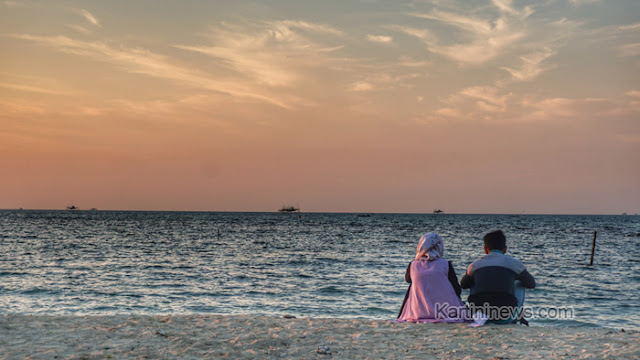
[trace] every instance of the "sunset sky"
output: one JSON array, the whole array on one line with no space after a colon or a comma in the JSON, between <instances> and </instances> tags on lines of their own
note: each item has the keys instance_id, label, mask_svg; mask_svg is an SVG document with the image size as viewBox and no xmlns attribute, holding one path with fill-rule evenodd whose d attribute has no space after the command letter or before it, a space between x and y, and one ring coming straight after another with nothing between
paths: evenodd
<instances>
[{"instance_id":1,"label":"sunset sky","mask_svg":"<svg viewBox=\"0 0 640 360\"><path fill-rule=\"evenodd\" d=\"M61 209L73 204L84 209L274 211L283 205L299 205L303 211L352 212L431 212L438 207L450 213L634 214L640 212L640 0L530 0L526 1L374 0L327 1L163 0L105 1L0 0L0 208Z\"/></svg>"}]
</instances>

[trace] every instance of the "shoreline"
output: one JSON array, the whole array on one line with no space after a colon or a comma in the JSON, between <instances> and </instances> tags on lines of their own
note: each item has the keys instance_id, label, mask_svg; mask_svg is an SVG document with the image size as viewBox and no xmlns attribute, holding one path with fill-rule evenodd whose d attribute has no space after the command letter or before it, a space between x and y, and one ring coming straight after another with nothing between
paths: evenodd
<instances>
[{"instance_id":1,"label":"shoreline","mask_svg":"<svg viewBox=\"0 0 640 360\"><path fill-rule=\"evenodd\" d=\"M293 318L241 315L183 315L135 316L123 315L101 316L58 316L5 314L0 316L0 359L158 359L167 358L194 359L211 358L338 359L427 358L450 359L564 359L569 358L592 359L640 359L640 331L603 328L565 327L527 327L520 325L488 325L478 328L471 328L466 324L430 324L396 323L385 320L314 318Z\"/></svg>"}]
</instances>

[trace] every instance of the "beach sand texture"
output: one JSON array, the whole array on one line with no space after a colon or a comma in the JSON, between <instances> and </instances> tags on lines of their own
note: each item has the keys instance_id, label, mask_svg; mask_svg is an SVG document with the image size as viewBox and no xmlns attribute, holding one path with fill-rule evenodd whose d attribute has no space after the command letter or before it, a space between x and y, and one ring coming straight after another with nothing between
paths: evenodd
<instances>
[{"instance_id":1,"label":"beach sand texture","mask_svg":"<svg viewBox=\"0 0 640 360\"><path fill-rule=\"evenodd\" d=\"M292 319L275 317L198 315L173 316L60 316L14 315L0 315L0 359L201 359L205 358L256 359L492 359L640 359L640 332L601 328L564 328L487 325L479 328L471 328L464 324L428 324L394 323L388 321L305 318Z\"/></svg>"}]
</instances>

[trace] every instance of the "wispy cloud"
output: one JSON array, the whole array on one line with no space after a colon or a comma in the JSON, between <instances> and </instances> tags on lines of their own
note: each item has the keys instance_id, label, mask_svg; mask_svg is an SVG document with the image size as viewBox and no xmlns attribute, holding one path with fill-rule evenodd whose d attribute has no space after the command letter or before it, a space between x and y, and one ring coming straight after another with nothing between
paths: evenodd
<instances>
[{"instance_id":1,"label":"wispy cloud","mask_svg":"<svg viewBox=\"0 0 640 360\"><path fill-rule=\"evenodd\" d=\"M83 17L85 21L81 24L67 24L66 26L71 29L75 30L77 32L84 34L91 34L93 31L89 28L96 28L94 27L100 28L102 27L98 19L92 14L88 11L83 9L74 9L73 12L77 13Z\"/></svg>"},{"instance_id":2,"label":"wispy cloud","mask_svg":"<svg viewBox=\"0 0 640 360\"><path fill-rule=\"evenodd\" d=\"M519 57L522 61L520 68L503 67L503 69L510 73L514 80L523 81L529 81L534 79L544 72L554 68L554 66L544 66L543 62L550 57L556 54L556 52L548 48Z\"/></svg>"},{"instance_id":3,"label":"wispy cloud","mask_svg":"<svg viewBox=\"0 0 640 360\"><path fill-rule=\"evenodd\" d=\"M434 112L438 115L453 118L460 118L463 114L458 110L450 108L441 108Z\"/></svg>"},{"instance_id":4,"label":"wispy cloud","mask_svg":"<svg viewBox=\"0 0 640 360\"><path fill-rule=\"evenodd\" d=\"M499 10L500 16L495 19L463 15L449 11L433 10L427 13L414 13L410 15L418 18L437 22L451 27L462 34L456 38L451 39L451 34L438 38L426 29L418 29L406 27L397 27L396 29L419 39L426 45L428 50L462 64L482 64L494 59L500 55L513 44L527 35L526 30L519 24L533 12L528 6L521 10L514 8L510 0L494 0L493 5Z\"/></svg>"},{"instance_id":5,"label":"wispy cloud","mask_svg":"<svg viewBox=\"0 0 640 360\"><path fill-rule=\"evenodd\" d=\"M8 0L3 2L4 6L8 7L9 8L14 8L21 7L25 6L25 4L17 1L12 1Z\"/></svg>"},{"instance_id":6,"label":"wispy cloud","mask_svg":"<svg viewBox=\"0 0 640 360\"><path fill-rule=\"evenodd\" d=\"M22 84L16 84L12 83L0 82L0 87L15 90L26 92L30 92L43 94L58 95L67 95L71 93L59 90L55 90L34 86Z\"/></svg>"},{"instance_id":7,"label":"wispy cloud","mask_svg":"<svg viewBox=\"0 0 640 360\"><path fill-rule=\"evenodd\" d=\"M600 2L602 0L568 0L572 5L577 6L594 3Z\"/></svg>"},{"instance_id":8,"label":"wispy cloud","mask_svg":"<svg viewBox=\"0 0 640 360\"><path fill-rule=\"evenodd\" d=\"M75 24L71 25L68 25L66 26L78 32L85 34L90 34L91 32L90 30L81 25Z\"/></svg>"},{"instance_id":9,"label":"wispy cloud","mask_svg":"<svg viewBox=\"0 0 640 360\"><path fill-rule=\"evenodd\" d=\"M508 112L508 100L514 95L497 86L472 86L463 89L452 95L442 100L445 106L434 112L434 117L442 119L443 117L450 118L463 119L466 121L472 121L482 119L488 119L488 115L492 116L503 115Z\"/></svg>"},{"instance_id":10,"label":"wispy cloud","mask_svg":"<svg viewBox=\"0 0 640 360\"><path fill-rule=\"evenodd\" d=\"M616 27L620 31L633 31L640 30L640 23L635 23L633 24Z\"/></svg>"},{"instance_id":11,"label":"wispy cloud","mask_svg":"<svg viewBox=\"0 0 640 360\"><path fill-rule=\"evenodd\" d=\"M323 24L311 23L305 21L293 20L284 20L282 21L267 22L272 26L272 31L276 31L289 35L294 35L292 29L296 29L307 30L314 32L324 33L336 36L342 36L345 34L343 32L331 26Z\"/></svg>"},{"instance_id":12,"label":"wispy cloud","mask_svg":"<svg viewBox=\"0 0 640 360\"><path fill-rule=\"evenodd\" d=\"M17 115L15 114L24 115L39 115L46 114L46 106L40 103L35 103L32 101L28 101L20 99L14 99L8 100L0 99L0 114L5 116L10 115Z\"/></svg>"},{"instance_id":13,"label":"wispy cloud","mask_svg":"<svg viewBox=\"0 0 640 360\"><path fill-rule=\"evenodd\" d=\"M125 71L178 82L197 88L226 94L238 97L260 101L286 108L290 106L288 101L281 97L275 96L235 81L215 78L207 74L186 66L177 64L167 57L145 49L120 47L114 47L102 42L91 42L75 40L65 36L37 36L25 34L20 34L12 37L53 47L58 51L69 54L88 57L97 61L107 62L119 66Z\"/></svg>"},{"instance_id":14,"label":"wispy cloud","mask_svg":"<svg viewBox=\"0 0 640 360\"><path fill-rule=\"evenodd\" d=\"M640 90L632 90L627 92L626 91L625 95L628 96L636 98L640 98Z\"/></svg>"},{"instance_id":15,"label":"wispy cloud","mask_svg":"<svg viewBox=\"0 0 640 360\"><path fill-rule=\"evenodd\" d=\"M292 86L303 78L301 68L326 67L333 61L328 55L342 48L342 45L325 45L313 40L306 33L325 35L336 37L343 36L342 32L327 25L316 24L300 21L278 21L263 23L261 27L247 28L226 24L212 29L210 36L213 45L176 45L175 47L185 50L197 52L214 58L221 64L235 71L237 75L251 78L260 83L271 87Z\"/></svg>"},{"instance_id":16,"label":"wispy cloud","mask_svg":"<svg viewBox=\"0 0 640 360\"><path fill-rule=\"evenodd\" d=\"M622 114L627 113L630 109L618 101L602 98L573 98L555 97L557 98L535 99L527 99L522 103L525 108L531 110L523 113L527 118L535 120L551 120L559 118L572 118L579 119L618 116Z\"/></svg>"},{"instance_id":17,"label":"wispy cloud","mask_svg":"<svg viewBox=\"0 0 640 360\"><path fill-rule=\"evenodd\" d=\"M364 92L374 90L374 89L373 85L367 82L361 81L360 81L351 85L350 89L349 90L357 92Z\"/></svg>"},{"instance_id":18,"label":"wispy cloud","mask_svg":"<svg viewBox=\"0 0 640 360\"><path fill-rule=\"evenodd\" d=\"M619 54L624 57L636 56L640 56L640 43L633 43L629 44L626 44L619 47Z\"/></svg>"},{"instance_id":19,"label":"wispy cloud","mask_svg":"<svg viewBox=\"0 0 640 360\"><path fill-rule=\"evenodd\" d=\"M419 18L441 22L455 27L462 30L472 33L485 35L490 34L493 30L493 26L488 20L460 15L455 13L437 10L434 10L429 13L415 13L411 15Z\"/></svg>"},{"instance_id":20,"label":"wispy cloud","mask_svg":"<svg viewBox=\"0 0 640 360\"><path fill-rule=\"evenodd\" d=\"M529 16L534 12L530 6L527 6L522 9L516 9L513 5L513 0L492 0L492 4L498 8L502 12L510 15L514 15L524 19Z\"/></svg>"},{"instance_id":21,"label":"wispy cloud","mask_svg":"<svg viewBox=\"0 0 640 360\"><path fill-rule=\"evenodd\" d=\"M506 102L509 95L501 94L498 88L487 86L476 86L463 89L459 94L474 99L477 106L480 110L488 112L502 112L506 111L507 106Z\"/></svg>"},{"instance_id":22,"label":"wispy cloud","mask_svg":"<svg viewBox=\"0 0 640 360\"><path fill-rule=\"evenodd\" d=\"M628 97L630 99L629 104L631 105L632 109L636 111L636 112L640 112L640 90L633 90L626 92L624 95Z\"/></svg>"},{"instance_id":23,"label":"wispy cloud","mask_svg":"<svg viewBox=\"0 0 640 360\"><path fill-rule=\"evenodd\" d=\"M432 65L432 63L428 61L420 60L416 60L409 57L403 56L398 59L398 61L396 65L401 67L418 68L425 68Z\"/></svg>"},{"instance_id":24,"label":"wispy cloud","mask_svg":"<svg viewBox=\"0 0 640 360\"><path fill-rule=\"evenodd\" d=\"M83 9L82 8L79 12L89 23L95 26L100 27L101 25L97 18L88 11Z\"/></svg>"},{"instance_id":25,"label":"wispy cloud","mask_svg":"<svg viewBox=\"0 0 640 360\"><path fill-rule=\"evenodd\" d=\"M571 20L554 24L553 19L530 16L534 13L534 6L517 6L510 0L491 0L492 7L479 6L471 11L466 4L462 10L451 4L446 11L437 7L428 12L415 12L407 15L426 21L423 27L410 26L392 26L388 28L419 39L429 52L442 56L460 65L477 66L495 65L511 74L514 80L522 81L532 79L554 66L543 65L543 61L554 55L561 39L569 35L574 24ZM514 63L514 59L518 59L520 64Z\"/></svg>"},{"instance_id":26,"label":"wispy cloud","mask_svg":"<svg viewBox=\"0 0 640 360\"><path fill-rule=\"evenodd\" d=\"M640 30L640 23L631 23L633 24L621 25L609 25L593 29L589 32L594 37L590 40L595 44L612 49L614 53L621 57L628 57L640 55L640 44L638 41L638 33Z\"/></svg>"},{"instance_id":27,"label":"wispy cloud","mask_svg":"<svg viewBox=\"0 0 640 360\"><path fill-rule=\"evenodd\" d=\"M570 36L576 35L581 24L569 19L544 16L532 16L538 8L543 8L543 4L533 3L529 6L522 6L520 2L509 0L489 0L490 6L480 5L470 8L468 3L456 2L436 3L429 12L416 12L407 14L415 18L425 20L422 26L418 25L407 26L403 25L387 26L389 30L397 31L417 39L424 44L427 51L449 60L465 72L473 72L477 68L488 70L478 86L467 86L441 99L447 109L459 109L458 114L446 110L442 113L434 112L434 116L454 117L462 112L470 119L487 119L487 115L498 118L506 116L516 110L517 97L510 88L516 82L534 81L542 74L558 67L553 61ZM509 78L503 73L495 70L505 71Z\"/></svg>"},{"instance_id":28,"label":"wispy cloud","mask_svg":"<svg viewBox=\"0 0 640 360\"><path fill-rule=\"evenodd\" d=\"M355 77L356 80L353 81L345 88L349 91L359 92L374 91L392 91L395 89L410 89L416 86L412 83L416 80L424 77L425 75L419 72L411 66L407 67L400 65L402 61L388 64L374 64L370 66L355 66L345 72ZM420 66L424 66L422 63Z\"/></svg>"},{"instance_id":29,"label":"wispy cloud","mask_svg":"<svg viewBox=\"0 0 640 360\"><path fill-rule=\"evenodd\" d=\"M465 16L443 11L436 10L425 14L412 14L416 17L439 22L450 26L465 33L462 38L472 40L445 45L433 36L429 36L429 32L419 31L405 31L405 33L415 36L422 40L431 52L444 56L458 63L476 65L485 63L496 58L507 48L525 36L524 30L513 28L505 15L492 22L485 19Z\"/></svg>"},{"instance_id":30,"label":"wispy cloud","mask_svg":"<svg viewBox=\"0 0 640 360\"><path fill-rule=\"evenodd\" d=\"M544 98L508 92L497 87L485 86L476 86L463 89L457 94L446 99L447 106L436 111L431 115L434 120L447 118L468 121L503 122L511 123L518 122L542 122L555 121L561 119L581 121L599 121L615 119L626 119L636 116L640 111L640 91L633 90L625 93L626 98L580 98L550 97Z\"/></svg>"},{"instance_id":31,"label":"wispy cloud","mask_svg":"<svg viewBox=\"0 0 640 360\"><path fill-rule=\"evenodd\" d=\"M436 40L435 36L427 29L420 29L413 27L402 26L398 25L389 26L389 28L394 30L416 38L428 45L435 44Z\"/></svg>"},{"instance_id":32,"label":"wispy cloud","mask_svg":"<svg viewBox=\"0 0 640 360\"><path fill-rule=\"evenodd\" d=\"M113 42L85 41L65 36L14 35L16 38L52 47L57 51L112 64L126 72L140 74L172 81L199 89L227 94L240 99L265 102L285 108L293 108L316 105L330 96L341 97L338 93L319 93L319 89L340 89L347 92L368 92L413 87L417 78L425 76L425 68L431 66L430 62L401 55L396 61L381 61L375 58L348 57L341 51L349 41L358 41L340 30L327 25L299 21L285 20L254 23L222 23L215 27L193 44L174 44L174 48L206 56L201 57L179 52L170 57L158 52L140 48L129 47ZM366 99L358 96L357 101Z\"/></svg>"},{"instance_id":33,"label":"wispy cloud","mask_svg":"<svg viewBox=\"0 0 640 360\"><path fill-rule=\"evenodd\" d=\"M379 35L374 35L368 34L367 36L367 40L371 42L378 43L388 44L393 42L393 37L389 36Z\"/></svg>"}]
</instances>

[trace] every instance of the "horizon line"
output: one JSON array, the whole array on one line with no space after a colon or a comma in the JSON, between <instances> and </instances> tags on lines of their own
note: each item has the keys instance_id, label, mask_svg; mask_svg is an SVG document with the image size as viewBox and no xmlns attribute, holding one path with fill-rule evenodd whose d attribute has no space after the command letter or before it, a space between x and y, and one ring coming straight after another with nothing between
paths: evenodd
<instances>
[{"instance_id":1,"label":"horizon line","mask_svg":"<svg viewBox=\"0 0 640 360\"><path fill-rule=\"evenodd\" d=\"M388 212L354 211L297 211L293 214L307 213L308 214L352 214L405 215L430 215L434 216L453 215L483 215L536 216L639 216L640 214L636 213L631 214L626 212L620 213L528 213L524 212L518 213L491 213L471 212L467 213L463 212L445 212L437 214L430 212ZM271 211L264 211L254 210L250 211L244 210L173 210L165 209L161 210L139 209L99 209L95 208L89 209L70 209L26 208L1 208L0 211L52 211L75 212L164 212L219 213L262 213L266 214L275 213L282 213L277 210Z\"/></svg>"}]
</instances>

